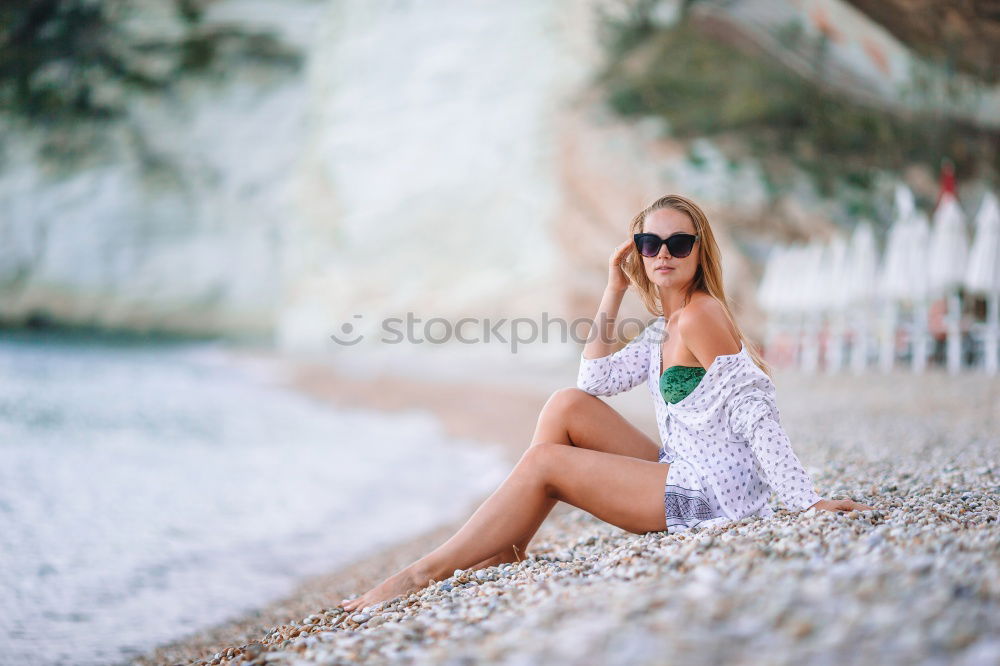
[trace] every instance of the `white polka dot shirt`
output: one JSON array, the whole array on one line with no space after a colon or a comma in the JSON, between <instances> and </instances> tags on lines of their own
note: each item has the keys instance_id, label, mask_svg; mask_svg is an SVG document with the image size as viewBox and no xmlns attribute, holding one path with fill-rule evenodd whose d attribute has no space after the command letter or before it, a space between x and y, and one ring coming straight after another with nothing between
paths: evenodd
<instances>
[{"instance_id":1,"label":"white polka dot shirt","mask_svg":"<svg viewBox=\"0 0 1000 666\"><path fill-rule=\"evenodd\" d=\"M691 463L711 485L729 519L738 519L751 514L766 515L771 490L776 491L782 503L792 509L803 510L823 498L814 491L811 479L792 449L788 438L780 424L773 382L753 361L745 345L735 354L716 356L700 382L687 397L674 404L665 402L659 387L660 350L666 322L661 315L621 350L602 358L586 359L582 354L576 387L593 395L610 396L632 389L645 381L653 399L662 446L660 461L670 463L679 456Z\"/></svg>"}]
</instances>

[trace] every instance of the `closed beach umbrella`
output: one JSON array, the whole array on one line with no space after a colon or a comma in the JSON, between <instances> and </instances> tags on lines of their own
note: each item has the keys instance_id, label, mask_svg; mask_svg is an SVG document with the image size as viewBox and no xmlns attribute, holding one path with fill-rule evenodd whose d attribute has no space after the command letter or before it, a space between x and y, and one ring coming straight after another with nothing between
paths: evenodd
<instances>
[{"instance_id":1,"label":"closed beach umbrella","mask_svg":"<svg viewBox=\"0 0 1000 666\"><path fill-rule=\"evenodd\" d=\"M972 292L986 294L1000 290L1000 207L996 196L991 192L987 192L982 201L975 219L975 233L964 278L967 289Z\"/></svg>"},{"instance_id":2,"label":"closed beach umbrella","mask_svg":"<svg viewBox=\"0 0 1000 666\"><path fill-rule=\"evenodd\" d=\"M955 196L950 192L944 192L933 216L933 228L931 234L931 246L933 250L929 257L929 287L935 293L945 293L959 287L964 281L968 257L968 244L965 217Z\"/></svg>"},{"instance_id":3,"label":"closed beach umbrella","mask_svg":"<svg viewBox=\"0 0 1000 666\"><path fill-rule=\"evenodd\" d=\"M769 250L765 262L762 276L755 293L758 304L766 314L766 335L765 344L768 354L772 359L778 330L778 309L776 305L774 283L780 254L784 251L780 245L773 245Z\"/></svg>"},{"instance_id":4,"label":"closed beach umbrella","mask_svg":"<svg viewBox=\"0 0 1000 666\"><path fill-rule=\"evenodd\" d=\"M878 295L878 253L872 225L866 221L858 224L853 233L850 240L844 279L847 301L853 305L870 303Z\"/></svg>"},{"instance_id":5,"label":"closed beach umbrella","mask_svg":"<svg viewBox=\"0 0 1000 666\"><path fill-rule=\"evenodd\" d=\"M887 300L896 301L905 299L909 292L908 261L906 255L908 247L908 236L912 227L909 223L909 214L905 217L897 217L889 229L885 251L879 271L879 283L880 295Z\"/></svg>"},{"instance_id":6,"label":"closed beach umbrella","mask_svg":"<svg viewBox=\"0 0 1000 666\"><path fill-rule=\"evenodd\" d=\"M825 250L823 242L814 240L796 250L795 272L790 277L791 283L795 285L794 291L797 310L805 312L816 312L825 308L827 301L825 290L828 285L824 273L824 256Z\"/></svg>"},{"instance_id":7,"label":"closed beach umbrella","mask_svg":"<svg viewBox=\"0 0 1000 666\"><path fill-rule=\"evenodd\" d=\"M933 252L929 252L929 289L935 295L945 294L947 301L946 335L947 367L950 374L958 374L961 364L961 333L959 324L961 313L961 302L955 290L963 283L967 267L968 251L965 217L954 194L946 189L942 194L934 214L930 241Z\"/></svg>"},{"instance_id":8,"label":"closed beach umbrella","mask_svg":"<svg viewBox=\"0 0 1000 666\"><path fill-rule=\"evenodd\" d=\"M905 186L897 186L895 196L895 218L888 232L885 250L878 271L878 292L884 304L881 332L881 344L879 358L881 371L886 372L891 370L895 360L895 336L898 314L898 302L905 298L909 289L906 257L909 222L913 212L912 195Z\"/></svg>"},{"instance_id":9,"label":"closed beach umbrella","mask_svg":"<svg viewBox=\"0 0 1000 666\"><path fill-rule=\"evenodd\" d=\"M786 251L785 246L776 245L771 248L766 261L762 278L756 293L758 302L763 309L768 312L776 312L781 309L782 297L782 291L780 285L781 272Z\"/></svg>"},{"instance_id":10,"label":"closed beach umbrella","mask_svg":"<svg viewBox=\"0 0 1000 666\"><path fill-rule=\"evenodd\" d=\"M779 258L774 287L776 299L782 311L787 314L795 312L798 305L798 293L797 286L791 278L798 269L799 259L799 246L789 246L784 248L782 254Z\"/></svg>"},{"instance_id":11,"label":"closed beach umbrella","mask_svg":"<svg viewBox=\"0 0 1000 666\"><path fill-rule=\"evenodd\" d=\"M804 304L808 282L802 279L802 272L807 269L805 258L806 246L800 243L794 243L787 248L786 264L783 270L784 294L783 300L788 311L793 311L800 314L805 308Z\"/></svg>"},{"instance_id":12,"label":"closed beach umbrella","mask_svg":"<svg viewBox=\"0 0 1000 666\"><path fill-rule=\"evenodd\" d=\"M849 305L847 326L853 333L850 362L852 370L857 374L863 372L867 365L871 329L872 305L878 293L878 254L872 225L866 220L857 224L850 240L844 280L846 295Z\"/></svg>"},{"instance_id":13,"label":"closed beach umbrella","mask_svg":"<svg viewBox=\"0 0 1000 666\"><path fill-rule=\"evenodd\" d=\"M987 314L984 341L984 364L986 372L992 375L997 375L1000 337L1000 209L996 196L988 191L982 201L975 219L975 235L971 250L964 283L971 292L985 294L987 299Z\"/></svg>"},{"instance_id":14,"label":"closed beach umbrella","mask_svg":"<svg viewBox=\"0 0 1000 666\"><path fill-rule=\"evenodd\" d=\"M929 266L931 254L929 250L930 234L930 226L927 216L924 212L917 210L912 214L908 232L906 236L904 255L904 274L908 276L909 288L904 290L905 297L912 302L920 302L926 300L930 294L930 273Z\"/></svg>"},{"instance_id":15,"label":"closed beach umbrella","mask_svg":"<svg viewBox=\"0 0 1000 666\"><path fill-rule=\"evenodd\" d=\"M764 297L773 307L793 341L791 352L793 359L797 357L802 335L802 284L798 278L803 270L803 254L804 246L800 243L792 243L781 248L774 258L774 264L768 286L765 290Z\"/></svg>"},{"instance_id":16,"label":"closed beach umbrella","mask_svg":"<svg viewBox=\"0 0 1000 666\"><path fill-rule=\"evenodd\" d=\"M826 302L824 290L827 285L823 272L824 268L824 242L815 239L799 251L799 269L796 280L800 286L797 292L797 298L800 310L803 314L802 369L809 373L815 372L818 367L819 355L819 341L821 318Z\"/></svg>"},{"instance_id":17,"label":"closed beach umbrella","mask_svg":"<svg viewBox=\"0 0 1000 666\"><path fill-rule=\"evenodd\" d=\"M824 249L820 272L824 285L824 304L827 311L829 325L826 343L826 368L828 373L838 372L843 366L843 356L846 321L846 309L848 305L847 266L847 243L842 236L836 235L829 240Z\"/></svg>"},{"instance_id":18,"label":"closed beach umbrella","mask_svg":"<svg viewBox=\"0 0 1000 666\"><path fill-rule=\"evenodd\" d=\"M908 219L916 209L914 197L911 190L905 185L901 184L897 184L895 190L895 197L894 195L896 221Z\"/></svg>"},{"instance_id":19,"label":"closed beach umbrella","mask_svg":"<svg viewBox=\"0 0 1000 666\"><path fill-rule=\"evenodd\" d=\"M910 276L910 288L909 299L912 305L911 324L911 365L914 372L922 372L925 368L930 345L928 319L930 288L929 253L930 227L927 215L918 210L913 213L911 222L912 228L907 237L907 272Z\"/></svg>"},{"instance_id":20,"label":"closed beach umbrella","mask_svg":"<svg viewBox=\"0 0 1000 666\"><path fill-rule=\"evenodd\" d=\"M771 358L790 353L793 357L796 352L798 332L796 318L801 314L796 311L795 275L797 268L796 250L793 246L777 245L769 253L764 273L757 293L760 304L768 313L767 326L767 345ZM792 348L779 350L787 334L793 339Z\"/></svg>"},{"instance_id":21,"label":"closed beach umbrella","mask_svg":"<svg viewBox=\"0 0 1000 666\"><path fill-rule=\"evenodd\" d=\"M926 214L915 208L911 191L903 185L896 188L896 219L889 231L889 236L879 279L882 295L886 304L881 361L883 371L891 369L895 352L895 334L898 302L905 301L913 305L913 319L911 329L913 370L919 371L924 367L928 345L927 336L927 301L929 284L928 249L930 230Z\"/></svg>"},{"instance_id":22,"label":"closed beach umbrella","mask_svg":"<svg viewBox=\"0 0 1000 666\"><path fill-rule=\"evenodd\" d=\"M847 243L841 235L836 235L828 241L823 251L823 260L820 271L820 276L824 283L823 290L823 303L826 308L832 310L842 310L848 305L847 264Z\"/></svg>"}]
</instances>

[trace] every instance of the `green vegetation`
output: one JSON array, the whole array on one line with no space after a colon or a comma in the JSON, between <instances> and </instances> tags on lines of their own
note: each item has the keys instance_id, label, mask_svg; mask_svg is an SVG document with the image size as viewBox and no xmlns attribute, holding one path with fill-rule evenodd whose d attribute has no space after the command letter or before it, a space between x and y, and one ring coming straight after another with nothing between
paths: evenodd
<instances>
[{"instance_id":1,"label":"green vegetation","mask_svg":"<svg viewBox=\"0 0 1000 666\"><path fill-rule=\"evenodd\" d=\"M624 117L659 116L666 119L674 137L737 135L752 155L760 159L773 194L783 191L787 169L772 169L774 163L790 161L812 175L820 193L849 199L847 206L855 213L874 213L867 196L879 171L897 171L908 165L924 163L936 174L942 157L952 158L959 178L1000 172L999 134L938 117L927 116L903 118L886 111L863 106L802 77L764 55L733 46L685 12L680 21L668 28L655 27L649 16L656 0L646 0L625 17L604 17L604 43L607 62L597 79L611 108ZM804 44L800 27L793 24L781 31L778 38L812 55L821 81L826 43Z\"/></svg>"},{"instance_id":2,"label":"green vegetation","mask_svg":"<svg viewBox=\"0 0 1000 666\"><path fill-rule=\"evenodd\" d=\"M194 77L221 79L238 67L257 65L282 73L300 68L302 56L271 35L230 25L205 25L202 19L206 0L170 0L141 4L133 0L0 0L0 109L12 119L18 118L46 131L51 138L41 156L71 160L98 146L101 123L128 115L128 96L134 92L170 93L180 81Z\"/></svg>"}]
</instances>

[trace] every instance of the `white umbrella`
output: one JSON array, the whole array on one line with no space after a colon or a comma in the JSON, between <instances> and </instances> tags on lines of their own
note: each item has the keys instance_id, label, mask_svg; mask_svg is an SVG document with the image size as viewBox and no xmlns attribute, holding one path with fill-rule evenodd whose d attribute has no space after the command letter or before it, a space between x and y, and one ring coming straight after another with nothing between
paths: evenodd
<instances>
[{"instance_id":1,"label":"white umbrella","mask_svg":"<svg viewBox=\"0 0 1000 666\"><path fill-rule=\"evenodd\" d=\"M912 193L904 186L898 186L896 194L897 217L890 229L884 259L880 273L880 284L882 297L903 301L916 301L927 297L929 284L928 247L930 232L926 214L914 208L912 201Z\"/></svg>"},{"instance_id":2,"label":"white umbrella","mask_svg":"<svg viewBox=\"0 0 1000 666\"><path fill-rule=\"evenodd\" d=\"M905 273L908 277L909 287L904 291L906 299L912 302L926 301L930 294L930 275L929 271L930 253L929 249L930 235L930 226L927 216L924 212L917 210L911 215L904 254Z\"/></svg>"},{"instance_id":3,"label":"white umbrella","mask_svg":"<svg viewBox=\"0 0 1000 666\"><path fill-rule=\"evenodd\" d=\"M869 340L873 302L878 293L878 254L872 224L866 220L857 224L850 240L845 279L845 288L849 305L849 327L854 333L851 348L850 364L855 373L862 373L867 365Z\"/></svg>"},{"instance_id":4,"label":"white umbrella","mask_svg":"<svg viewBox=\"0 0 1000 666\"><path fill-rule=\"evenodd\" d=\"M960 329L961 301L955 290L963 283L967 266L968 252L965 217L955 196L950 192L945 191L942 196L934 215L930 242L933 249L929 256L929 287L932 293L945 295L947 299L947 316L946 320L947 340L947 366L949 374L957 374L961 366L961 333Z\"/></svg>"},{"instance_id":5,"label":"white umbrella","mask_svg":"<svg viewBox=\"0 0 1000 666\"><path fill-rule=\"evenodd\" d=\"M849 302L849 297L847 280L848 276L848 250L847 243L843 237L835 234L823 247L822 261L819 267L819 278L823 281L821 303L826 309L836 311L845 309Z\"/></svg>"},{"instance_id":6,"label":"white umbrella","mask_svg":"<svg viewBox=\"0 0 1000 666\"><path fill-rule=\"evenodd\" d=\"M796 247L776 244L771 250L766 261L763 277L757 291L757 298L762 308L768 313L767 326L767 349L777 351L778 341L786 331L795 339L799 333L788 321L800 313L794 311L796 298L794 277L797 270Z\"/></svg>"},{"instance_id":7,"label":"white umbrella","mask_svg":"<svg viewBox=\"0 0 1000 666\"><path fill-rule=\"evenodd\" d=\"M996 196L988 191L982 201L975 222L975 238L971 249L965 283L970 291L987 294L987 317L984 340L985 352L985 370L992 375L998 373L998 339L1000 339L1000 209Z\"/></svg>"},{"instance_id":8,"label":"white umbrella","mask_svg":"<svg viewBox=\"0 0 1000 666\"><path fill-rule=\"evenodd\" d=\"M925 368L929 349L928 319L930 284L928 265L930 254L929 250L930 230L927 214L917 210L912 216L912 229L908 236L907 261L911 284L909 299L912 305L911 341L912 367L914 372L923 372Z\"/></svg>"},{"instance_id":9,"label":"white umbrella","mask_svg":"<svg viewBox=\"0 0 1000 666\"><path fill-rule=\"evenodd\" d=\"M930 239L933 250L929 257L929 288L936 293L946 293L961 285L964 280L968 256L968 244L965 217L955 196L945 191L933 216L933 228Z\"/></svg>"},{"instance_id":10,"label":"white umbrella","mask_svg":"<svg viewBox=\"0 0 1000 666\"><path fill-rule=\"evenodd\" d=\"M893 364L895 348L895 334L898 302L903 301L911 303L913 307L913 323L911 331L913 369L919 372L925 367L928 344L926 331L927 325L927 302L929 282L928 258L929 226L926 215L914 207L912 194L906 186L899 185L896 190L896 219L890 230L884 259L879 275L881 293L885 303L885 314L880 362L883 371L889 371Z\"/></svg>"},{"instance_id":11,"label":"white umbrella","mask_svg":"<svg viewBox=\"0 0 1000 666\"><path fill-rule=\"evenodd\" d=\"M794 341L792 355L797 359L802 342L804 323L804 311L807 306L809 281L803 281L802 277L808 268L808 249L803 243L793 243L778 249L772 253L772 263L765 277L766 284L762 288L761 296L762 302L770 306L778 319L783 321L783 325L779 325L774 328L787 327Z\"/></svg>"},{"instance_id":12,"label":"white umbrella","mask_svg":"<svg viewBox=\"0 0 1000 666\"><path fill-rule=\"evenodd\" d=\"M824 242L815 239L799 250L797 272L790 277L798 286L796 293L796 301L798 308L803 314L802 369L809 373L815 372L818 367L819 355L819 336L822 313L825 302L824 289L827 285L823 273Z\"/></svg>"},{"instance_id":13,"label":"white umbrella","mask_svg":"<svg viewBox=\"0 0 1000 666\"><path fill-rule=\"evenodd\" d=\"M878 253L872 225L866 221L862 221L856 226L851 238L848 251L845 284L848 302L852 305L863 305L870 304L878 294Z\"/></svg>"},{"instance_id":14,"label":"white umbrella","mask_svg":"<svg viewBox=\"0 0 1000 666\"><path fill-rule=\"evenodd\" d=\"M825 245L819 271L820 276L824 283L822 303L827 311L827 318L829 323L828 334L826 341L826 369L828 373L837 373L843 366L846 309L848 305L847 264L847 243L841 235L835 235Z\"/></svg>"},{"instance_id":15,"label":"white umbrella","mask_svg":"<svg viewBox=\"0 0 1000 666\"><path fill-rule=\"evenodd\" d=\"M785 246L775 245L771 249L766 260L763 275L760 283L756 292L758 302L765 311L773 313L781 309L783 294L780 281L784 258L788 254Z\"/></svg>"},{"instance_id":16,"label":"white umbrella","mask_svg":"<svg viewBox=\"0 0 1000 666\"><path fill-rule=\"evenodd\" d=\"M901 183L896 185L894 196L896 221L908 219L916 210L914 197L910 188Z\"/></svg>"},{"instance_id":17,"label":"white umbrella","mask_svg":"<svg viewBox=\"0 0 1000 666\"><path fill-rule=\"evenodd\" d=\"M966 287L971 291L977 293L988 293L1000 291L1000 207L996 196L991 192L986 192L975 219L975 235L969 256L967 269L964 277Z\"/></svg>"},{"instance_id":18,"label":"white umbrella","mask_svg":"<svg viewBox=\"0 0 1000 666\"><path fill-rule=\"evenodd\" d=\"M896 218L890 227L882 260L878 270L878 293L884 303L879 358L880 369L884 372L890 371L895 362L895 338L898 313L898 302L904 298L909 289L906 257L909 220L913 210L907 210L905 203L906 199L901 193L900 187L896 189Z\"/></svg>"},{"instance_id":19,"label":"white umbrella","mask_svg":"<svg viewBox=\"0 0 1000 666\"><path fill-rule=\"evenodd\" d=\"M909 265L907 254L910 245L908 237L911 233L910 216L899 217L894 221L889 230L885 250L879 270L879 294L885 299L891 301L898 301L907 298L910 292L910 277L908 269Z\"/></svg>"},{"instance_id":20,"label":"white umbrella","mask_svg":"<svg viewBox=\"0 0 1000 666\"><path fill-rule=\"evenodd\" d=\"M782 305L787 312L801 313L806 307L806 303L809 280L803 280L803 273L808 270L807 246L801 243L792 243L785 251L785 255L781 272L781 287L782 294L781 299Z\"/></svg>"}]
</instances>

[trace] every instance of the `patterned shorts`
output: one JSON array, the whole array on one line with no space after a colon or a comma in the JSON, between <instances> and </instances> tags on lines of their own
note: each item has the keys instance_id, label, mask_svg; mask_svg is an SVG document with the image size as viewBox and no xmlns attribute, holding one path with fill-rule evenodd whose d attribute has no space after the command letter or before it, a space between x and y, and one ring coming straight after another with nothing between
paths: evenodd
<instances>
[{"instance_id":1,"label":"patterned shorts","mask_svg":"<svg viewBox=\"0 0 1000 666\"><path fill-rule=\"evenodd\" d=\"M694 467L685 459L677 457L670 464L665 484L664 499L667 533L674 533L683 531L700 524L704 527L728 521L726 516L710 484L704 482Z\"/></svg>"}]
</instances>

